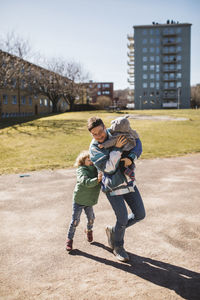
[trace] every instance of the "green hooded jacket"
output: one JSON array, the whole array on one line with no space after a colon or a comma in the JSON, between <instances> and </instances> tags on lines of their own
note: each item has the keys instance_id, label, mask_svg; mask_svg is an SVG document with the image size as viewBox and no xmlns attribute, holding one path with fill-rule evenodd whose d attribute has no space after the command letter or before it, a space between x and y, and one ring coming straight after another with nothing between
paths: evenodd
<instances>
[{"instance_id":1,"label":"green hooded jacket","mask_svg":"<svg viewBox=\"0 0 200 300\"><path fill-rule=\"evenodd\" d=\"M77 175L77 182L74 191L73 198L74 202L75 202L81 205L92 206L96 204L97 203L100 191L100 183L98 182L97 173L98 175L97 170L93 165L91 166L87 166L83 165L85 166L79 166L76 171Z\"/></svg>"}]
</instances>

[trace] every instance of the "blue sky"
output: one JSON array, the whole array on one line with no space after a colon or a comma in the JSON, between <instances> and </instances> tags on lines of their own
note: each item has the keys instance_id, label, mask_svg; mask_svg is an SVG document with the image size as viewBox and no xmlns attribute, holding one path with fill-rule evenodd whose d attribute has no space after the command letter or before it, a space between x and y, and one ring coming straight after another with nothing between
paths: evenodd
<instances>
[{"instance_id":1,"label":"blue sky","mask_svg":"<svg viewBox=\"0 0 200 300\"><path fill-rule=\"evenodd\" d=\"M109 81L114 82L114 89L124 88L128 87L127 78L127 34L133 33L133 25L149 25L154 21L160 23L165 23L168 19L176 21L180 23L192 23L191 46L191 84L195 84L200 83L200 57L199 53L200 45L200 1L196 0L174 0L162 1L154 0L150 1L146 0L56 0L0 0L0 37L4 37L8 32L15 31L15 33L25 39L29 40L33 51L39 51L45 58L61 57L67 60L73 60L82 64L85 70L91 74L91 78L95 81Z\"/></svg>"}]
</instances>

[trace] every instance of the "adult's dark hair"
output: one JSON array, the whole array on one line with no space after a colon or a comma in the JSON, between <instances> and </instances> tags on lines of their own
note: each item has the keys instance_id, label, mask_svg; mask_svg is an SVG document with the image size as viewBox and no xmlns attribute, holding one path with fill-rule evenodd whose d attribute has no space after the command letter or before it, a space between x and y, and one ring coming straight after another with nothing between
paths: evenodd
<instances>
[{"instance_id":1,"label":"adult's dark hair","mask_svg":"<svg viewBox=\"0 0 200 300\"><path fill-rule=\"evenodd\" d=\"M100 125L102 125L104 128L104 124L101 118L97 117L92 117L88 119L87 126L88 130L90 131L94 128Z\"/></svg>"}]
</instances>

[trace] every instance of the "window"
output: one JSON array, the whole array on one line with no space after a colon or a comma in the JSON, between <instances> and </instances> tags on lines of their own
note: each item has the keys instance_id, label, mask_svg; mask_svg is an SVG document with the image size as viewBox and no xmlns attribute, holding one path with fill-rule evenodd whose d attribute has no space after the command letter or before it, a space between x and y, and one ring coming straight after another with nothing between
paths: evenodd
<instances>
[{"instance_id":1,"label":"window","mask_svg":"<svg viewBox=\"0 0 200 300\"><path fill-rule=\"evenodd\" d=\"M7 95L3 95L3 104L8 104L8 96Z\"/></svg>"},{"instance_id":2,"label":"window","mask_svg":"<svg viewBox=\"0 0 200 300\"><path fill-rule=\"evenodd\" d=\"M102 94L110 95L109 94L111 93L108 91L103 91Z\"/></svg>"},{"instance_id":3,"label":"window","mask_svg":"<svg viewBox=\"0 0 200 300\"><path fill-rule=\"evenodd\" d=\"M156 77L156 81L159 81L160 77L160 76L157 72Z\"/></svg>"},{"instance_id":4,"label":"window","mask_svg":"<svg viewBox=\"0 0 200 300\"><path fill-rule=\"evenodd\" d=\"M147 69L147 65L143 65L143 70L146 71Z\"/></svg>"},{"instance_id":5,"label":"window","mask_svg":"<svg viewBox=\"0 0 200 300\"><path fill-rule=\"evenodd\" d=\"M176 50L177 48L177 52L181 52L182 48L181 46L177 46Z\"/></svg>"},{"instance_id":6,"label":"window","mask_svg":"<svg viewBox=\"0 0 200 300\"><path fill-rule=\"evenodd\" d=\"M145 28L142 32L143 35L147 35L147 30Z\"/></svg>"},{"instance_id":7,"label":"window","mask_svg":"<svg viewBox=\"0 0 200 300\"><path fill-rule=\"evenodd\" d=\"M159 47L156 47L156 52L155 50L156 54L158 54L160 53L160 51Z\"/></svg>"},{"instance_id":8,"label":"window","mask_svg":"<svg viewBox=\"0 0 200 300\"><path fill-rule=\"evenodd\" d=\"M44 106L47 106L48 104L48 103L47 99L44 99ZM62 104L63 106L63 103Z\"/></svg>"},{"instance_id":9,"label":"window","mask_svg":"<svg viewBox=\"0 0 200 300\"><path fill-rule=\"evenodd\" d=\"M169 70L175 70L175 65L174 64L170 64L169 66Z\"/></svg>"},{"instance_id":10,"label":"window","mask_svg":"<svg viewBox=\"0 0 200 300\"><path fill-rule=\"evenodd\" d=\"M142 40L142 44L147 44L147 39L146 38Z\"/></svg>"},{"instance_id":11,"label":"window","mask_svg":"<svg viewBox=\"0 0 200 300\"><path fill-rule=\"evenodd\" d=\"M32 99L33 98L29 97L29 105L32 105Z\"/></svg>"},{"instance_id":12,"label":"window","mask_svg":"<svg viewBox=\"0 0 200 300\"><path fill-rule=\"evenodd\" d=\"M181 70L182 67L181 64L177 64L177 70Z\"/></svg>"},{"instance_id":13,"label":"window","mask_svg":"<svg viewBox=\"0 0 200 300\"><path fill-rule=\"evenodd\" d=\"M164 88L167 89L168 89L168 82L165 82L164 84Z\"/></svg>"},{"instance_id":14,"label":"window","mask_svg":"<svg viewBox=\"0 0 200 300\"><path fill-rule=\"evenodd\" d=\"M181 73L177 73L176 76L177 79L182 77L182 74Z\"/></svg>"},{"instance_id":15,"label":"window","mask_svg":"<svg viewBox=\"0 0 200 300\"><path fill-rule=\"evenodd\" d=\"M182 30L179 26L176 30L176 33L181 33Z\"/></svg>"},{"instance_id":16,"label":"window","mask_svg":"<svg viewBox=\"0 0 200 300\"><path fill-rule=\"evenodd\" d=\"M177 61L181 61L182 58L181 55L177 55Z\"/></svg>"},{"instance_id":17,"label":"window","mask_svg":"<svg viewBox=\"0 0 200 300\"><path fill-rule=\"evenodd\" d=\"M17 99L16 95L13 95L12 98L12 104L17 104Z\"/></svg>"},{"instance_id":18,"label":"window","mask_svg":"<svg viewBox=\"0 0 200 300\"><path fill-rule=\"evenodd\" d=\"M160 43L160 39L156 38L155 41L156 45L159 45Z\"/></svg>"},{"instance_id":19,"label":"window","mask_svg":"<svg viewBox=\"0 0 200 300\"><path fill-rule=\"evenodd\" d=\"M154 39L152 38L150 38L150 44L153 44L154 43Z\"/></svg>"},{"instance_id":20,"label":"window","mask_svg":"<svg viewBox=\"0 0 200 300\"><path fill-rule=\"evenodd\" d=\"M103 84L102 86L105 88L109 88L110 86L110 84Z\"/></svg>"},{"instance_id":21,"label":"window","mask_svg":"<svg viewBox=\"0 0 200 300\"><path fill-rule=\"evenodd\" d=\"M174 46L170 46L169 48L169 52L172 53L176 52L175 51L175 47Z\"/></svg>"},{"instance_id":22,"label":"window","mask_svg":"<svg viewBox=\"0 0 200 300\"><path fill-rule=\"evenodd\" d=\"M177 88L182 87L182 86L181 82L177 82Z\"/></svg>"},{"instance_id":23,"label":"window","mask_svg":"<svg viewBox=\"0 0 200 300\"><path fill-rule=\"evenodd\" d=\"M177 37L177 41L178 43L182 41L182 38L181 37Z\"/></svg>"},{"instance_id":24,"label":"window","mask_svg":"<svg viewBox=\"0 0 200 300\"><path fill-rule=\"evenodd\" d=\"M98 90L97 95L101 95L101 92L99 91Z\"/></svg>"},{"instance_id":25,"label":"window","mask_svg":"<svg viewBox=\"0 0 200 300\"><path fill-rule=\"evenodd\" d=\"M40 106L43 106L43 99L40 99Z\"/></svg>"},{"instance_id":26,"label":"window","mask_svg":"<svg viewBox=\"0 0 200 300\"><path fill-rule=\"evenodd\" d=\"M147 48L146 47L142 49L143 54L144 53L147 53Z\"/></svg>"},{"instance_id":27,"label":"window","mask_svg":"<svg viewBox=\"0 0 200 300\"><path fill-rule=\"evenodd\" d=\"M98 84L97 87L100 88L101 88L101 84Z\"/></svg>"},{"instance_id":28,"label":"window","mask_svg":"<svg viewBox=\"0 0 200 300\"><path fill-rule=\"evenodd\" d=\"M143 62L147 62L147 57L145 56L143 56Z\"/></svg>"},{"instance_id":29,"label":"window","mask_svg":"<svg viewBox=\"0 0 200 300\"><path fill-rule=\"evenodd\" d=\"M150 82L150 88L154 88L155 86L154 82Z\"/></svg>"},{"instance_id":30,"label":"window","mask_svg":"<svg viewBox=\"0 0 200 300\"><path fill-rule=\"evenodd\" d=\"M143 88L147 88L147 83L145 81L143 84Z\"/></svg>"},{"instance_id":31,"label":"window","mask_svg":"<svg viewBox=\"0 0 200 300\"><path fill-rule=\"evenodd\" d=\"M155 69L155 65L150 65L150 69L151 71Z\"/></svg>"},{"instance_id":32,"label":"window","mask_svg":"<svg viewBox=\"0 0 200 300\"><path fill-rule=\"evenodd\" d=\"M155 29L155 34L158 35L160 34L160 30L159 29Z\"/></svg>"},{"instance_id":33,"label":"window","mask_svg":"<svg viewBox=\"0 0 200 300\"><path fill-rule=\"evenodd\" d=\"M169 86L170 88L174 88L175 87L175 83L173 82L169 82Z\"/></svg>"},{"instance_id":34,"label":"window","mask_svg":"<svg viewBox=\"0 0 200 300\"><path fill-rule=\"evenodd\" d=\"M150 75L150 79L154 79L154 73L151 73Z\"/></svg>"},{"instance_id":35,"label":"window","mask_svg":"<svg viewBox=\"0 0 200 300\"><path fill-rule=\"evenodd\" d=\"M26 104L26 98L27 97L23 96L21 98L21 104L24 105Z\"/></svg>"},{"instance_id":36,"label":"window","mask_svg":"<svg viewBox=\"0 0 200 300\"><path fill-rule=\"evenodd\" d=\"M156 82L156 89L159 89L160 87L160 86L159 82ZM159 95L159 92L158 93Z\"/></svg>"},{"instance_id":37,"label":"window","mask_svg":"<svg viewBox=\"0 0 200 300\"><path fill-rule=\"evenodd\" d=\"M154 29L150 29L150 35L153 35L154 33Z\"/></svg>"},{"instance_id":38,"label":"window","mask_svg":"<svg viewBox=\"0 0 200 300\"><path fill-rule=\"evenodd\" d=\"M174 79L175 78L175 74L173 73L169 73L169 77L170 79Z\"/></svg>"},{"instance_id":39,"label":"window","mask_svg":"<svg viewBox=\"0 0 200 300\"><path fill-rule=\"evenodd\" d=\"M160 61L160 57L158 56L156 56L156 62L158 63Z\"/></svg>"},{"instance_id":40,"label":"window","mask_svg":"<svg viewBox=\"0 0 200 300\"><path fill-rule=\"evenodd\" d=\"M154 47L150 47L150 53L154 53L155 48Z\"/></svg>"},{"instance_id":41,"label":"window","mask_svg":"<svg viewBox=\"0 0 200 300\"><path fill-rule=\"evenodd\" d=\"M150 62L154 62L154 56L150 56Z\"/></svg>"},{"instance_id":42,"label":"window","mask_svg":"<svg viewBox=\"0 0 200 300\"><path fill-rule=\"evenodd\" d=\"M143 79L147 79L148 75L147 77L147 74L143 74Z\"/></svg>"},{"instance_id":43,"label":"window","mask_svg":"<svg viewBox=\"0 0 200 300\"><path fill-rule=\"evenodd\" d=\"M160 65L156 64L156 72L159 72L160 70Z\"/></svg>"}]
</instances>

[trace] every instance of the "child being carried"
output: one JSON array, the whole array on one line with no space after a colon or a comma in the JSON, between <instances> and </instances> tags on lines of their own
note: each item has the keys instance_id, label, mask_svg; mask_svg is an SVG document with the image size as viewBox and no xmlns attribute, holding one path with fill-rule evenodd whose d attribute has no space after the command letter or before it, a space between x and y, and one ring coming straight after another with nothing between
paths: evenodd
<instances>
[{"instance_id":1,"label":"child being carried","mask_svg":"<svg viewBox=\"0 0 200 300\"><path fill-rule=\"evenodd\" d=\"M136 139L140 138L139 137L139 136L135 130L134 130L130 127L130 123L127 116L123 117L119 117L112 121L111 124L109 131L111 135L108 140L98 145L99 148L103 148L107 149L111 147L115 146L116 142L120 135L126 137L127 142L122 148L123 153L122 154L122 158L131 158L127 155L131 152L129 151L134 148L136 144ZM124 167L124 161L120 160L120 167L122 171L134 181L135 179L135 165L133 161L132 160L132 164L128 167Z\"/></svg>"}]
</instances>

